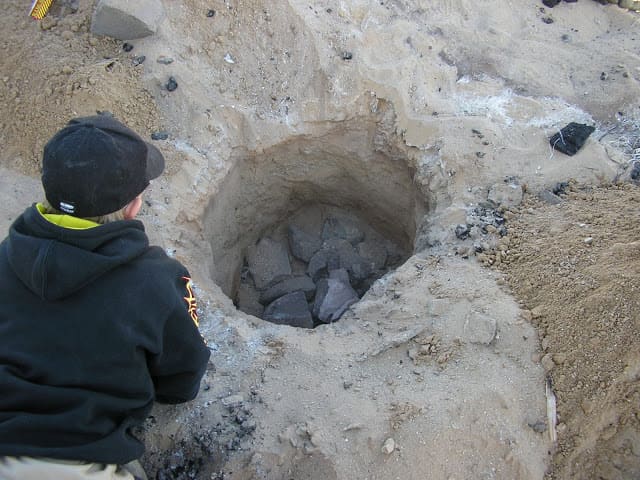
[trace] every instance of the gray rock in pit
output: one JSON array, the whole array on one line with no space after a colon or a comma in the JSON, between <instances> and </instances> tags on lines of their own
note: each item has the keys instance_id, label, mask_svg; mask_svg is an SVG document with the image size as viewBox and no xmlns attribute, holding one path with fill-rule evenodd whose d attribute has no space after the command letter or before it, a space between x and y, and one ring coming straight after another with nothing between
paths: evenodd
<instances>
[{"instance_id":1,"label":"gray rock in pit","mask_svg":"<svg viewBox=\"0 0 640 480\"><path fill-rule=\"evenodd\" d=\"M146 37L155 33L160 22L164 15L164 9L160 0L138 0L134 1L122 0L99 0L93 15L91 29L92 33L96 35L103 35L122 40L128 40Z\"/></svg>"},{"instance_id":2,"label":"gray rock in pit","mask_svg":"<svg viewBox=\"0 0 640 480\"><path fill-rule=\"evenodd\" d=\"M263 290L291 275L291 265L289 259L289 255L286 246L272 239L266 237L259 240L256 245L249 247L247 254L247 259L248 267L258 290Z\"/></svg>"},{"instance_id":3,"label":"gray rock in pit","mask_svg":"<svg viewBox=\"0 0 640 480\"><path fill-rule=\"evenodd\" d=\"M293 225L290 225L288 229L288 239L292 254L297 258L305 262L309 262L315 253L319 250L322 245L322 239L316 236L308 233Z\"/></svg>"},{"instance_id":4,"label":"gray rock in pit","mask_svg":"<svg viewBox=\"0 0 640 480\"><path fill-rule=\"evenodd\" d=\"M274 285L265 291L260 296L260 302L263 304L267 304L280 297L296 291L301 291L304 293L307 300L311 300L316 290L316 286L312 280L307 276L297 276L282 281Z\"/></svg>"},{"instance_id":5,"label":"gray rock in pit","mask_svg":"<svg viewBox=\"0 0 640 480\"><path fill-rule=\"evenodd\" d=\"M338 320L347 309L359 300L358 295L349 283L349 277L346 269L340 269L330 271L330 278L319 280L317 288L316 297L313 308L313 312L316 318L325 323L332 322Z\"/></svg>"},{"instance_id":6,"label":"gray rock in pit","mask_svg":"<svg viewBox=\"0 0 640 480\"><path fill-rule=\"evenodd\" d=\"M387 259L387 249L379 243L366 240L356 245L357 254L362 258L370 263L373 270L379 270L385 267Z\"/></svg>"},{"instance_id":7,"label":"gray rock in pit","mask_svg":"<svg viewBox=\"0 0 640 480\"><path fill-rule=\"evenodd\" d=\"M274 301L265 308L263 319L276 324L285 325L302 328L313 328L313 321L305 295L302 291L297 291L283 296Z\"/></svg>"},{"instance_id":8,"label":"gray rock in pit","mask_svg":"<svg viewBox=\"0 0 640 480\"><path fill-rule=\"evenodd\" d=\"M348 218L343 217L329 216L325 221L322 232L322 240L334 239L336 238L345 240L354 245L364 240L365 235L360 229L356 222Z\"/></svg>"}]
</instances>

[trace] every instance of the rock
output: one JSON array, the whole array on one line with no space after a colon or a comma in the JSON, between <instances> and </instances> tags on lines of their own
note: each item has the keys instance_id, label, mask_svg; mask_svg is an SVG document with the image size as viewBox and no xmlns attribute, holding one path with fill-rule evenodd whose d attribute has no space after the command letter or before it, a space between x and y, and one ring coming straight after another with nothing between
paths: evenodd
<instances>
[{"instance_id":1,"label":"rock","mask_svg":"<svg viewBox=\"0 0 640 480\"><path fill-rule=\"evenodd\" d=\"M283 296L274 301L265 308L263 319L273 323L303 328L313 328L314 324L305 295L302 291L297 291Z\"/></svg>"},{"instance_id":2,"label":"rock","mask_svg":"<svg viewBox=\"0 0 640 480\"><path fill-rule=\"evenodd\" d=\"M560 3L561 0L543 0L542 3L546 6L550 8L552 8Z\"/></svg>"},{"instance_id":3,"label":"rock","mask_svg":"<svg viewBox=\"0 0 640 480\"><path fill-rule=\"evenodd\" d=\"M339 266L328 265L328 270L342 268L348 271L352 282L355 284L360 282L371 276L374 270L372 262L367 261L359 255L356 250L348 240L340 238L330 238L323 243L321 250L328 252L331 259L331 253L339 259Z\"/></svg>"},{"instance_id":4,"label":"rock","mask_svg":"<svg viewBox=\"0 0 640 480\"><path fill-rule=\"evenodd\" d=\"M379 243L366 240L357 244L356 249L357 254L363 259L368 262L372 270L379 270L384 268L386 264L388 254L387 253L387 249Z\"/></svg>"},{"instance_id":5,"label":"rock","mask_svg":"<svg viewBox=\"0 0 640 480\"><path fill-rule=\"evenodd\" d=\"M395 442L393 438L387 438L384 443L381 450L383 454L389 455L395 451L396 447L396 446Z\"/></svg>"},{"instance_id":6,"label":"rock","mask_svg":"<svg viewBox=\"0 0 640 480\"><path fill-rule=\"evenodd\" d=\"M158 57L156 61L161 64L167 65L173 63L174 61L174 59L173 58L162 55Z\"/></svg>"},{"instance_id":7,"label":"rock","mask_svg":"<svg viewBox=\"0 0 640 480\"><path fill-rule=\"evenodd\" d=\"M132 65L135 66L141 65L146 60L146 56L142 55L138 56L137 56L132 59Z\"/></svg>"},{"instance_id":8,"label":"rock","mask_svg":"<svg viewBox=\"0 0 640 480\"><path fill-rule=\"evenodd\" d=\"M169 135L169 133L165 131L161 131L157 132L153 132L151 135L151 139L154 140L164 140L168 139Z\"/></svg>"},{"instance_id":9,"label":"rock","mask_svg":"<svg viewBox=\"0 0 640 480\"><path fill-rule=\"evenodd\" d=\"M93 15L91 28L92 34L103 35L122 40L128 40L145 37L155 33L160 22L164 15L164 9L160 0L139 0L134 2L126 0L99 0Z\"/></svg>"},{"instance_id":10,"label":"rock","mask_svg":"<svg viewBox=\"0 0 640 480\"><path fill-rule=\"evenodd\" d=\"M635 181L640 177L640 161L636 161L635 163L634 161L630 172L630 178Z\"/></svg>"},{"instance_id":11,"label":"rock","mask_svg":"<svg viewBox=\"0 0 640 480\"><path fill-rule=\"evenodd\" d=\"M297 258L306 262L309 262L315 253L319 250L322 245L322 239L316 236L307 233L294 225L290 225L288 229L288 239L292 254Z\"/></svg>"},{"instance_id":12,"label":"rock","mask_svg":"<svg viewBox=\"0 0 640 480\"><path fill-rule=\"evenodd\" d=\"M171 76L165 85L166 89L170 92L174 91L178 88L178 84L176 80L173 76Z\"/></svg>"},{"instance_id":13,"label":"rock","mask_svg":"<svg viewBox=\"0 0 640 480\"><path fill-rule=\"evenodd\" d=\"M541 364L546 372L548 372L552 370L555 366L555 362L553 361L552 354L548 353L543 356L541 360Z\"/></svg>"},{"instance_id":14,"label":"rock","mask_svg":"<svg viewBox=\"0 0 640 480\"><path fill-rule=\"evenodd\" d=\"M347 274L344 268L336 271L331 271L329 279L323 279L318 282L316 296L313 308L314 316L319 320L325 323L329 323L338 320L347 309L359 300L357 293L346 280Z\"/></svg>"},{"instance_id":15,"label":"rock","mask_svg":"<svg viewBox=\"0 0 640 480\"><path fill-rule=\"evenodd\" d=\"M211 9L210 8L207 12L206 16L209 18L210 18L214 17L216 13L215 10Z\"/></svg>"},{"instance_id":16,"label":"rock","mask_svg":"<svg viewBox=\"0 0 640 480\"><path fill-rule=\"evenodd\" d=\"M523 191L521 185L505 183L501 182L493 185L490 189L488 195L488 200L498 206L503 206L507 208L515 207L521 204L523 199Z\"/></svg>"},{"instance_id":17,"label":"rock","mask_svg":"<svg viewBox=\"0 0 640 480\"><path fill-rule=\"evenodd\" d=\"M351 219L347 217L329 216L325 221L322 232L322 239L325 240L337 238L339 239L343 239L354 245L364 240L364 234L358 227L357 223Z\"/></svg>"},{"instance_id":18,"label":"rock","mask_svg":"<svg viewBox=\"0 0 640 480\"><path fill-rule=\"evenodd\" d=\"M265 304L270 303L277 298L296 291L302 291L308 301L312 299L316 289L314 282L307 276L297 276L282 281L274 285L265 291L260 296L260 303Z\"/></svg>"},{"instance_id":19,"label":"rock","mask_svg":"<svg viewBox=\"0 0 640 480\"><path fill-rule=\"evenodd\" d=\"M249 269L258 290L263 290L283 279L291 275L291 268L287 248L282 244L272 239L266 237L259 240L256 245L249 247L247 255L247 261Z\"/></svg>"},{"instance_id":20,"label":"rock","mask_svg":"<svg viewBox=\"0 0 640 480\"><path fill-rule=\"evenodd\" d=\"M560 197L556 195L552 192L548 190L544 190L540 192L539 191L538 198L544 202L552 205L556 205L562 203L563 201Z\"/></svg>"},{"instance_id":21,"label":"rock","mask_svg":"<svg viewBox=\"0 0 640 480\"><path fill-rule=\"evenodd\" d=\"M347 51L343 51L345 52L342 52L341 57L344 60L350 60L354 57L353 56L352 52Z\"/></svg>"},{"instance_id":22,"label":"rock","mask_svg":"<svg viewBox=\"0 0 640 480\"><path fill-rule=\"evenodd\" d=\"M264 311L264 307L259 301L260 295L255 289L241 281L237 294L237 308L247 314L260 318L262 317Z\"/></svg>"},{"instance_id":23,"label":"rock","mask_svg":"<svg viewBox=\"0 0 640 480\"><path fill-rule=\"evenodd\" d=\"M319 280L324 274L324 276L328 275L329 265L331 265L331 269L339 268L340 264L338 253L320 250L311 258L307 267L307 274L315 281Z\"/></svg>"},{"instance_id":24,"label":"rock","mask_svg":"<svg viewBox=\"0 0 640 480\"><path fill-rule=\"evenodd\" d=\"M226 407L238 406L243 403L244 399L243 395L241 394L237 394L222 398L221 403Z\"/></svg>"},{"instance_id":25,"label":"rock","mask_svg":"<svg viewBox=\"0 0 640 480\"><path fill-rule=\"evenodd\" d=\"M553 149L554 149L571 156L578 152L578 151L584 144L589 136L595 129L595 127L585 125L572 122L551 137L549 142Z\"/></svg>"},{"instance_id":26,"label":"rock","mask_svg":"<svg viewBox=\"0 0 640 480\"><path fill-rule=\"evenodd\" d=\"M640 10L640 1L636 0L620 0L618 4L620 7L625 8L632 10Z\"/></svg>"},{"instance_id":27,"label":"rock","mask_svg":"<svg viewBox=\"0 0 640 480\"><path fill-rule=\"evenodd\" d=\"M464 339L470 343L474 343L488 345L494 340L497 332L497 323L494 318L479 312L471 312L466 319L463 328Z\"/></svg>"},{"instance_id":28,"label":"rock","mask_svg":"<svg viewBox=\"0 0 640 480\"><path fill-rule=\"evenodd\" d=\"M464 224L460 224L455 227L455 234L458 239L463 240L464 240L469 237L470 231L470 229L468 225Z\"/></svg>"},{"instance_id":29,"label":"rock","mask_svg":"<svg viewBox=\"0 0 640 480\"><path fill-rule=\"evenodd\" d=\"M125 42L122 47L123 51L128 52L130 52L134 49L134 45L130 43L126 42Z\"/></svg>"}]
</instances>

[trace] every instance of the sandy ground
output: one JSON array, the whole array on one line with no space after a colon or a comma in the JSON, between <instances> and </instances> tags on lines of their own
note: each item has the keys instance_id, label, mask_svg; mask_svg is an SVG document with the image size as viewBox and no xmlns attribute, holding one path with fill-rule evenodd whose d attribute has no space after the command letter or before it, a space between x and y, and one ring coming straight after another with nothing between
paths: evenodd
<instances>
[{"instance_id":1,"label":"sandy ground","mask_svg":"<svg viewBox=\"0 0 640 480\"><path fill-rule=\"evenodd\" d=\"M10 0L3 4L0 73L0 197L6 206L0 220L3 231L26 205L41 198L38 176L41 147L70 117L108 110L144 135L166 130L169 139L155 142L169 161L166 174L149 188L142 216L152 240L189 266L198 288L203 333L212 347L212 361L199 397L188 405L156 408L141 432L149 448L143 460L151 479L289 479L638 478L640 474L640 377L637 246L639 191L629 177L640 154L640 15L617 7L584 0L547 9L536 1L459 0L363 2L165 1L166 16L155 36L131 42L135 49L125 53L121 42L89 34L93 1L82 1L76 14L55 4L50 15L40 23L27 18L24 2ZM401 267L380 279L338 323L308 330L273 325L237 310L229 296L246 247L301 207L318 202L351 208L374 226L412 238L413 254ZM550 149L547 138L571 120L597 127L581 152L571 158ZM545 384L549 381L557 399L557 420L549 423ZM568 181L558 196L539 200L539 193ZM171 93L164 87L170 75L180 86ZM469 227L469 236L454 233L460 223Z\"/></svg>"}]
</instances>

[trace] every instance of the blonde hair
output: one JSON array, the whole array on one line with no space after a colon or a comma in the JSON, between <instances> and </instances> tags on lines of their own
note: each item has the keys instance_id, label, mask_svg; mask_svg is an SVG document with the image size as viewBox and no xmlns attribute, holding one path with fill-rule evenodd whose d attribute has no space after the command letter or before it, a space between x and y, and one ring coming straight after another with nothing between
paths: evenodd
<instances>
[{"instance_id":1,"label":"blonde hair","mask_svg":"<svg viewBox=\"0 0 640 480\"><path fill-rule=\"evenodd\" d=\"M115 212L95 217L81 217L87 220L92 221L99 224L105 224L116 221L125 220L125 216L124 211L126 206L121 209ZM45 200L41 202L45 209L45 214L52 214L65 215L65 213L56 209L45 199Z\"/></svg>"}]
</instances>

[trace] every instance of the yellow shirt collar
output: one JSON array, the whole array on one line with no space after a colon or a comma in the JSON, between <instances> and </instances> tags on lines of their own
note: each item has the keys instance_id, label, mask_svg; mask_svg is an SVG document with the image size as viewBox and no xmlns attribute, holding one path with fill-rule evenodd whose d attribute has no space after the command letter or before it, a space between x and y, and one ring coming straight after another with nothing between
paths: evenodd
<instances>
[{"instance_id":1,"label":"yellow shirt collar","mask_svg":"<svg viewBox=\"0 0 640 480\"><path fill-rule=\"evenodd\" d=\"M46 209L44 205L39 202L36 207L40 214L49 222L61 227L76 230L84 230L100 226L100 224L92 221L64 214L55 214L45 213Z\"/></svg>"}]
</instances>

